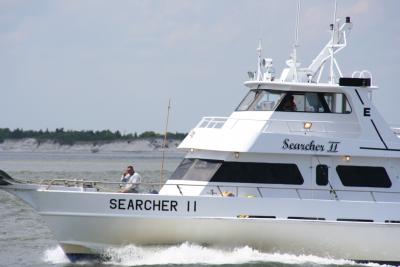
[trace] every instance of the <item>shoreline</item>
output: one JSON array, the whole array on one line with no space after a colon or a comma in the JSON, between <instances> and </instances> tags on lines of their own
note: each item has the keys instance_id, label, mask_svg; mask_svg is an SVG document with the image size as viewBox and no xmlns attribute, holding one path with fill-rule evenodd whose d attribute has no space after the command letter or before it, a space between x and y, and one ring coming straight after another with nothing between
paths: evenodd
<instances>
[{"instance_id":1,"label":"shoreline","mask_svg":"<svg viewBox=\"0 0 400 267\"><path fill-rule=\"evenodd\" d=\"M18 140L6 139L0 144L0 152L89 152L93 153L104 152L133 152L154 151L158 151L162 150L163 138L149 138L130 140L100 141L90 142L78 141L71 145L67 144L61 144L54 140L38 140L34 138L26 138ZM165 151L178 151L177 148L182 140L168 139L166 143Z\"/></svg>"}]
</instances>

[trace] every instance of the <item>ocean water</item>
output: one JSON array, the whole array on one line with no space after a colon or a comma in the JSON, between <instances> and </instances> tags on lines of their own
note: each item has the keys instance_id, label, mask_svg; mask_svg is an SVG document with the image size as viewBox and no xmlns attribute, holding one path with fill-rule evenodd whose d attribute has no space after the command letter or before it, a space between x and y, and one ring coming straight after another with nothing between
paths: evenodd
<instances>
[{"instance_id":1,"label":"ocean water","mask_svg":"<svg viewBox=\"0 0 400 267\"><path fill-rule=\"evenodd\" d=\"M249 247L240 247L228 250L214 247L206 247L195 244L185 243L173 246L161 246L143 247L132 245L111 248L107 251L109 262L86 262L70 263L45 223L31 208L10 194L0 191L0 266L64 266L68 267L81 266L241 266L275 266L279 267L294 266L380 266L376 264L361 265L345 260L336 260L308 255L297 256L286 254L260 252ZM65 178L66 179L85 179L107 181L118 181L122 172L127 165L134 164L137 170L147 182L160 182L161 152L151 152L89 153L56 153L0 152L0 168L15 178L32 180ZM184 155L177 152L167 152L164 165L165 177L169 176L180 162Z\"/></svg>"}]
</instances>

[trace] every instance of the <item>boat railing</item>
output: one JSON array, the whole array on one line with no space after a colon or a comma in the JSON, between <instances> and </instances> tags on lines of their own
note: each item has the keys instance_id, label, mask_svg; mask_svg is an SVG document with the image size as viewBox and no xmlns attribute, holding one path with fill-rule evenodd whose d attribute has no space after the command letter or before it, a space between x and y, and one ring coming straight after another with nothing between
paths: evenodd
<instances>
[{"instance_id":1,"label":"boat railing","mask_svg":"<svg viewBox=\"0 0 400 267\"><path fill-rule=\"evenodd\" d=\"M94 191L103 191L108 192L106 191L113 192L116 188L120 189L128 185L139 185L144 186L147 188L153 188L160 187L161 182L153 183L149 182L141 183L129 183L118 181L116 182L92 180L76 179L47 179L45 180L41 180L37 183L44 186L46 190L50 190L56 188L58 186L82 188L83 191L89 189L94 189Z\"/></svg>"},{"instance_id":2,"label":"boat railing","mask_svg":"<svg viewBox=\"0 0 400 267\"><path fill-rule=\"evenodd\" d=\"M186 196L200 195L205 196L228 197L264 198L271 197L268 193L262 193L266 190L280 190L281 193L288 192L295 192L295 194L286 198L309 199L320 199L317 194L323 192L330 196L330 200L350 200L339 195L342 193L351 193L358 194L362 193L370 196L369 201L378 202L383 202L377 198L377 194L382 194L387 196L392 195L396 195L396 201L400 201L400 192L394 191L363 190L345 189L317 188L282 187L273 186L247 185L241 185L219 184L215 183L209 184L193 184L169 182L168 183L152 182L142 182L140 185L143 192L156 193L158 188L165 186L168 188L176 188L177 195ZM130 183L91 180L75 179L52 179L50 180L43 180L36 182L43 186L47 190L59 190L59 187L72 187L81 191L88 191L117 192L127 185L138 185L140 184ZM254 193L242 193L247 191L248 192L252 191ZM305 191L310 194L304 194ZM279 197L285 197L284 195ZM326 198L320 198L326 200Z\"/></svg>"},{"instance_id":3,"label":"boat railing","mask_svg":"<svg viewBox=\"0 0 400 267\"><path fill-rule=\"evenodd\" d=\"M290 191L294 191L298 199L310 199L310 197L302 196L302 192L314 193L321 192L325 192L330 194L331 200L345 200L338 196L338 194L343 193L354 193L358 194L363 193L369 195L372 201L379 202L374 194L384 194L391 195L395 194L399 196L397 200L400 202L400 192L396 191L366 191L347 189L316 188L304 188L286 187L258 186L238 185L217 184L207 185L193 184L189 184L167 183L166 186L176 187L182 196L191 195L183 193L185 192L184 188L191 187L198 187L207 188L211 191L204 193L200 195L208 195L226 197L245 197L249 198L258 197L264 198L269 197L268 194L262 194L263 189L278 190L285 190L286 192ZM240 190L246 191L246 189L254 189L258 194L253 194L249 193L241 194ZM212 188L216 188L218 190L216 192L212 192Z\"/></svg>"}]
</instances>

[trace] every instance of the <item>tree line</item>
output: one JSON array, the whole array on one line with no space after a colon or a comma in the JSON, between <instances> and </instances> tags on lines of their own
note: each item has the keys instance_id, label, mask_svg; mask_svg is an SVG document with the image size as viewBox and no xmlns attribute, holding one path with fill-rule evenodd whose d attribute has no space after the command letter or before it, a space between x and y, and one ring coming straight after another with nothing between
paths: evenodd
<instances>
[{"instance_id":1,"label":"tree line","mask_svg":"<svg viewBox=\"0 0 400 267\"><path fill-rule=\"evenodd\" d=\"M114 141L119 140L131 140L151 138L163 138L165 135L150 131L146 131L140 134L136 133L131 133L123 134L118 130L113 132L109 130L94 131L92 130L83 130L79 131L75 130L64 130L64 128L58 128L53 131L45 130L24 130L19 128L12 130L8 128L0 128L0 143L7 139L14 139L33 138L39 141L51 140L61 144L73 145L76 142L82 141L87 142ZM176 133L167 132L167 138L170 139L183 140L187 133L174 132Z\"/></svg>"}]
</instances>

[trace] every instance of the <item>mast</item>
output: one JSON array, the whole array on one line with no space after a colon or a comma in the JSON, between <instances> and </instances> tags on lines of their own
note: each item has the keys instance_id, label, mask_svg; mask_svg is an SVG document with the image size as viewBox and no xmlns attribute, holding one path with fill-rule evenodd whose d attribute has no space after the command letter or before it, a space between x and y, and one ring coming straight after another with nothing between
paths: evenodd
<instances>
[{"instance_id":1,"label":"mast","mask_svg":"<svg viewBox=\"0 0 400 267\"><path fill-rule=\"evenodd\" d=\"M297 69L297 49L299 46L299 31L300 13L300 0L297 0L297 11L296 15L295 32L295 41L293 47L293 52L292 56L293 62L292 67L291 65L293 76L293 80L294 82L298 82Z\"/></svg>"},{"instance_id":2,"label":"mast","mask_svg":"<svg viewBox=\"0 0 400 267\"><path fill-rule=\"evenodd\" d=\"M262 40L260 39L259 41L259 45L257 49L258 59L258 63L257 76L257 80L260 81L262 76L261 67L261 60L262 44Z\"/></svg>"},{"instance_id":3,"label":"mast","mask_svg":"<svg viewBox=\"0 0 400 267\"><path fill-rule=\"evenodd\" d=\"M341 23L336 17L337 3L335 0L334 24L330 24L331 36L329 41L316 57L312 61L312 63L308 66L307 71L311 78L311 82L319 83L325 66L329 61L328 80L329 84L335 84L335 80L336 76L342 77L343 76L339 66L335 58L336 54L347 46L347 35L350 31L352 27L352 23L350 17L346 17L345 22Z\"/></svg>"},{"instance_id":4,"label":"mast","mask_svg":"<svg viewBox=\"0 0 400 267\"><path fill-rule=\"evenodd\" d=\"M337 5L337 0L335 0L334 13L333 19L333 23L331 25L331 32L332 30L331 37L330 58L330 65L329 82L330 84L334 84L335 82L334 65L336 62L335 63L334 53L334 49L335 45L334 41L336 29L336 23Z\"/></svg>"},{"instance_id":5,"label":"mast","mask_svg":"<svg viewBox=\"0 0 400 267\"><path fill-rule=\"evenodd\" d=\"M165 154L165 150L167 138L168 129L169 117L171 105L171 99L169 99L168 104L166 122L164 134L164 137L162 147L162 158L160 174L160 190L161 188L163 183L164 177L164 166Z\"/></svg>"}]
</instances>

